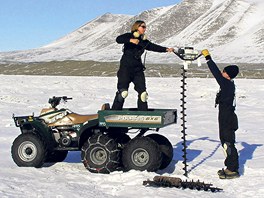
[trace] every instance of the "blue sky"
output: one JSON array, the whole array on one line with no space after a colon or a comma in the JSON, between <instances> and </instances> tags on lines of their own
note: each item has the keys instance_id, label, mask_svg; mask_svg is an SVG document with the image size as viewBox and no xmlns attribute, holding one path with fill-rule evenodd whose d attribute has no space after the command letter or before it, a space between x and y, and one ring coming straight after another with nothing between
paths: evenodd
<instances>
[{"instance_id":1,"label":"blue sky","mask_svg":"<svg viewBox=\"0 0 264 198\"><path fill-rule=\"evenodd\" d=\"M145 10L163 6L174 5L182 0L7 0L5 1L1 1L0 12L0 51L22 50L27 49L37 48L47 44L71 32L96 17L108 12L115 14L123 14L136 15Z\"/></svg>"}]
</instances>

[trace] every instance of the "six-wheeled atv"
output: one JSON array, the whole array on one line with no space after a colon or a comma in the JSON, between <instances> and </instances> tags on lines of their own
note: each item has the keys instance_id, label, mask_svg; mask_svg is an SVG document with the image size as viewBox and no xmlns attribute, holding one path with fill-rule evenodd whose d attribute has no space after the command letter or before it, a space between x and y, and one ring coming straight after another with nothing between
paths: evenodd
<instances>
[{"instance_id":1,"label":"six-wheeled atv","mask_svg":"<svg viewBox=\"0 0 264 198\"><path fill-rule=\"evenodd\" d=\"M49 99L50 108L43 108L39 116L13 116L16 126L20 127L21 133L14 141L11 149L13 161L19 166L26 167L41 167L44 163L53 162L61 162L66 158L68 151L81 151L81 158L84 165L90 172L99 173L109 173L116 170L123 170L127 171L131 169L153 171L166 168L172 160L173 154L173 147L167 138L157 133L159 129L168 125L176 123L177 117L177 112L173 109L150 109L147 111L137 111L137 109L124 109L120 111L110 110L109 104L104 104L101 109L96 114L88 115L80 115L64 108L60 109L57 108L61 101L66 101L72 99L65 96L61 97L54 97ZM154 130L156 133L145 135L148 130ZM128 135L133 131L133 139Z\"/></svg>"}]
</instances>

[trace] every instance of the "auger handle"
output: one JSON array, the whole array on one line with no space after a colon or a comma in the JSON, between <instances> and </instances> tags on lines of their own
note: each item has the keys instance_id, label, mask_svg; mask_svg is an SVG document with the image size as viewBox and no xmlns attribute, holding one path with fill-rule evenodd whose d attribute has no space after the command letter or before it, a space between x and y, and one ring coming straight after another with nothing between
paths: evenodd
<instances>
[{"instance_id":1,"label":"auger handle","mask_svg":"<svg viewBox=\"0 0 264 198\"><path fill-rule=\"evenodd\" d=\"M193 48L191 47L186 47L182 48L179 48L177 53L175 50L174 53L175 54L181 59L185 61L193 61L198 59L202 54L200 53L196 54L198 53L193 53L195 52ZM191 50L194 52L192 53L186 53L186 50Z\"/></svg>"}]
</instances>

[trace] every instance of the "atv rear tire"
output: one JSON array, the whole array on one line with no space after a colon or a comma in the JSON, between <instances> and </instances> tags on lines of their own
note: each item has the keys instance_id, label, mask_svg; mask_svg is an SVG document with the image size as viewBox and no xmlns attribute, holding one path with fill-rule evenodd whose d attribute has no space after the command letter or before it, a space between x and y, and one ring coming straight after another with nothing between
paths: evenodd
<instances>
[{"instance_id":1,"label":"atv rear tire","mask_svg":"<svg viewBox=\"0 0 264 198\"><path fill-rule=\"evenodd\" d=\"M44 164L46 157L47 151L45 143L42 140L38 135L31 133L27 133L23 134L20 134L14 141L11 150L12 157L14 161L18 166L23 167L34 167L38 168L42 166Z\"/></svg>"},{"instance_id":2,"label":"atv rear tire","mask_svg":"<svg viewBox=\"0 0 264 198\"><path fill-rule=\"evenodd\" d=\"M107 135L105 134L99 133L101 134L96 134L90 137L83 145L81 155L83 164L90 172L95 173L106 173L106 174L116 170L119 167L120 163L120 157L121 153L115 140Z\"/></svg>"},{"instance_id":3,"label":"atv rear tire","mask_svg":"<svg viewBox=\"0 0 264 198\"><path fill-rule=\"evenodd\" d=\"M159 146L155 141L148 137L137 137L133 139L124 147L122 154L122 162L126 171L133 169L142 171L146 170L150 172L154 172L154 171L158 170L161 165L162 159L162 154L160 150Z\"/></svg>"},{"instance_id":4,"label":"atv rear tire","mask_svg":"<svg viewBox=\"0 0 264 198\"><path fill-rule=\"evenodd\" d=\"M172 145L169 140L165 137L161 135L157 134L152 134L145 136L148 137L152 139L156 142L157 142L162 153L162 162L160 167L159 168L159 169L163 169L167 167L169 165L173 158L173 149Z\"/></svg>"}]
</instances>

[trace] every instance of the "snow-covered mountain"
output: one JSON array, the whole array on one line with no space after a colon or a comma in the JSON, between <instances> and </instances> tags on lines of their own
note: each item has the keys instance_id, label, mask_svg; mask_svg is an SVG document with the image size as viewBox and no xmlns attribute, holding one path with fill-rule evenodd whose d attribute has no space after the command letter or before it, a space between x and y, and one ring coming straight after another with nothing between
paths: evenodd
<instances>
[{"instance_id":1,"label":"snow-covered mountain","mask_svg":"<svg viewBox=\"0 0 264 198\"><path fill-rule=\"evenodd\" d=\"M264 59L264 17L263 13L264 7L264 2L261 0L184 0L180 3L172 6L163 7L145 11L135 16L121 15L115 15L108 13L89 22L73 32L54 42L38 49L0 53L0 62L12 61L25 62L60 60L85 60L108 61L118 61L122 53L122 46L116 43L115 39L119 34L130 31L130 27L137 18L146 21L147 25L147 35L150 40L161 45L170 47L181 46L193 46L198 49L208 48L216 61L223 62L263 63ZM178 60L171 54L160 54L152 52L147 55L147 62L174 62Z\"/></svg>"}]
</instances>

